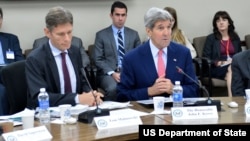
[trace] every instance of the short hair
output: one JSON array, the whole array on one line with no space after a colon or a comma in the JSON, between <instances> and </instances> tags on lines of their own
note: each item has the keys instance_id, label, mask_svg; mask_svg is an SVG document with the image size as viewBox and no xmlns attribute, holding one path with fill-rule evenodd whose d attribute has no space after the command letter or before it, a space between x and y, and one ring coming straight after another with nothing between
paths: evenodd
<instances>
[{"instance_id":1,"label":"short hair","mask_svg":"<svg viewBox=\"0 0 250 141\"><path fill-rule=\"evenodd\" d=\"M170 20L172 23L173 19L171 15L168 11L155 7L153 7L149 9L144 16L144 23L145 27L150 28L148 29L153 29L154 26L157 21L161 21Z\"/></svg>"},{"instance_id":2,"label":"short hair","mask_svg":"<svg viewBox=\"0 0 250 141\"><path fill-rule=\"evenodd\" d=\"M3 18L3 12L1 6L0 9L0 18Z\"/></svg>"},{"instance_id":3,"label":"short hair","mask_svg":"<svg viewBox=\"0 0 250 141\"><path fill-rule=\"evenodd\" d=\"M128 11L127 7L123 2L119 1L116 1L112 4L111 9L111 14L113 14L115 8L125 8L126 10L126 14Z\"/></svg>"},{"instance_id":4,"label":"short hair","mask_svg":"<svg viewBox=\"0 0 250 141\"><path fill-rule=\"evenodd\" d=\"M56 7L51 8L45 18L46 26L50 31L54 29L53 28L58 26L59 25L69 23L73 25L73 16L71 12L60 6L56 6Z\"/></svg>"}]
</instances>

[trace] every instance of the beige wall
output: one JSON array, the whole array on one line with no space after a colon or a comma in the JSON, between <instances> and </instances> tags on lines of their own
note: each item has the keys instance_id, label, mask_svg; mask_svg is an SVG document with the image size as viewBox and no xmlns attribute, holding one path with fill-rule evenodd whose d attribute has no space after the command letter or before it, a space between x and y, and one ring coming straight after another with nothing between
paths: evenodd
<instances>
[{"instance_id":1,"label":"beige wall","mask_svg":"<svg viewBox=\"0 0 250 141\"><path fill-rule=\"evenodd\" d=\"M23 50L31 48L33 43L34 39L44 36L43 30L44 26L44 18L48 11L48 9L54 6L59 5L63 6L68 9L71 10L74 16L74 35L82 38L85 47L94 42L95 34L97 31L111 24L111 19L109 18L110 8L113 0L49 0L45 2L33 0L26 1L0 0L0 5L4 11L4 18L3 25L1 30L5 32L10 32L19 36L21 46ZM244 0L121 0L125 2L128 7L128 16L126 26L136 29L139 33L141 39L144 40L146 36L143 21L144 13L152 6L163 8L166 6L171 6L176 8L178 14L179 26L186 34L190 40L197 36L206 35L212 32L212 18L216 11L221 10L227 10L234 21L236 27L236 31L240 34L241 40L244 40L244 36L250 33L250 20L249 16L250 12L250 1Z\"/></svg>"}]
</instances>

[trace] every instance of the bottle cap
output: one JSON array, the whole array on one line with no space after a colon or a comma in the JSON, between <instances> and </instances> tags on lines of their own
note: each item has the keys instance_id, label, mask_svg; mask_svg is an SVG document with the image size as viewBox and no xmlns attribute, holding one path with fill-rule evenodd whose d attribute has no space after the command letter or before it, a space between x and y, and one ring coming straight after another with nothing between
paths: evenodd
<instances>
[{"instance_id":1,"label":"bottle cap","mask_svg":"<svg viewBox=\"0 0 250 141\"><path fill-rule=\"evenodd\" d=\"M180 81L175 81L176 86L177 85L180 85Z\"/></svg>"},{"instance_id":2,"label":"bottle cap","mask_svg":"<svg viewBox=\"0 0 250 141\"><path fill-rule=\"evenodd\" d=\"M40 88L40 92L45 92L45 88Z\"/></svg>"}]
</instances>

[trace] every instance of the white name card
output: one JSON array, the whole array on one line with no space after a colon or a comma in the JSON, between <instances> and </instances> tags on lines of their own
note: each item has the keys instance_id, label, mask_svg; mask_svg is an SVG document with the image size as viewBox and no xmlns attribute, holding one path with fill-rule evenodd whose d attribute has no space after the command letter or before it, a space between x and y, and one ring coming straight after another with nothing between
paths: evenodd
<instances>
[{"instance_id":1,"label":"white name card","mask_svg":"<svg viewBox=\"0 0 250 141\"><path fill-rule=\"evenodd\" d=\"M127 116L107 116L95 117L94 120L96 125L98 129L105 129L119 127L123 127L127 126L136 125L142 124L142 122L139 116L135 115L129 115Z\"/></svg>"},{"instance_id":2,"label":"white name card","mask_svg":"<svg viewBox=\"0 0 250 141\"><path fill-rule=\"evenodd\" d=\"M175 107L171 108L172 119L174 120L178 120L195 119L218 119L218 114L216 106L192 106L188 107Z\"/></svg>"},{"instance_id":3,"label":"white name card","mask_svg":"<svg viewBox=\"0 0 250 141\"><path fill-rule=\"evenodd\" d=\"M1 135L4 137L5 141L50 141L52 139L52 135L50 134L45 126L40 126L38 127L32 128L21 130L20 130L13 132L9 132Z\"/></svg>"}]
</instances>

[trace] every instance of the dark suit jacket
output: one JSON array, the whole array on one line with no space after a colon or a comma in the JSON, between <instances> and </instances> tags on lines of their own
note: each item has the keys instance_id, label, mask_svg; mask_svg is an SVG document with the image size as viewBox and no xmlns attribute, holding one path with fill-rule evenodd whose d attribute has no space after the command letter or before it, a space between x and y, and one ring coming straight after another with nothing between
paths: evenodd
<instances>
[{"instance_id":1,"label":"dark suit jacket","mask_svg":"<svg viewBox=\"0 0 250 141\"><path fill-rule=\"evenodd\" d=\"M71 45L73 45L80 48L80 50L82 57L83 66L85 67L89 65L90 63L89 57L86 52L81 39L77 37L73 36L72 39ZM43 45L47 43L48 42L48 38L46 36L36 39L35 40L33 44L33 49L34 49Z\"/></svg>"},{"instance_id":2,"label":"dark suit jacket","mask_svg":"<svg viewBox=\"0 0 250 141\"><path fill-rule=\"evenodd\" d=\"M245 96L245 89L249 89L250 87L250 50L247 50L237 54L233 57L231 68L232 66L232 81L231 85L232 95L235 96Z\"/></svg>"},{"instance_id":3,"label":"dark suit jacket","mask_svg":"<svg viewBox=\"0 0 250 141\"><path fill-rule=\"evenodd\" d=\"M93 53L93 60L95 60L95 63L98 69L97 72L98 75L106 75L108 72L113 71L116 69L118 64L117 59L118 54L117 52L117 48L115 40L113 33L112 26L110 26L96 33L95 43L95 47ZM141 44L141 43L138 32L134 30L127 27L124 27L125 54L126 53L136 47Z\"/></svg>"},{"instance_id":4,"label":"dark suit jacket","mask_svg":"<svg viewBox=\"0 0 250 141\"><path fill-rule=\"evenodd\" d=\"M118 93L118 101L142 100L149 99L147 89L155 83L155 81L158 77L157 71L150 48L149 41L131 51L127 54L125 56L123 60L123 69L121 73L121 82L117 85ZM196 78L191 56L189 49L177 43L171 42L167 50L167 60L166 77L172 81L173 85L176 80L180 81L183 88L183 97L198 97L198 86L192 81L184 75L177 71L176 66L178 66L191 77L195 80L197 80ZM163 94L166 96L168 94Z\"/></svg>"},{"instance_id":5,"label":"dark suit jacket","mask_svg":"<svg viewBox=\"0 0 250 141\"><path fill-rule=\"evenodd\" d=\"M211 35L208 35L204 46L203 53L203 57L207 57L207 58L211 59L213 66L214 67L215 67L214 64L216 61L219 61L221 56L220 51L220 40L218 40L216 39L214 34L209 34ZM233 40L232 39L232 43L234 47L235 51L235 53L241 52L242 51L240 38L238 38Z\"/></svg>"},{"instance_id":6,"label":"dark suit jacket","mask_svg":"<svg viewBox=\"0 0 250 141\"><path fill-rule=\"evenodd\" d=\"M20 48L19 40L17 36L13 34L0 32L0 41L2 45L2 50L5 62L7 64L21 60L24 60L24 58L21 47ZM15 58L13 59L7 59L6 56L6 51L7 51L10 50L14 52L14 54Z\"/></svg>"},{"instance_id":7,"label":"dark suit jacket","mask_svg":"<svg viewBox=\"0 0 250 141\"><path fill-rule=\"evenodd\" d=\"M42 46L32 51L28 56L26 63L26 77L28 88L28 107L30 108L34 108L39 105L38 104L37 98L39 91L40 88L45 87L49 95L50 106L57 106L61 104L68 104L75 105L75 99L76 93L68 94L61 94L60 91L60 82L59 77L58 70L54 57L50 48L49 43L47 43ZM82 64L81 55L78 47L73 46L72 45L68 51L68 54L70 58L74 68L76 74L77 84L76 83L77 88L76 89L77 93L87 92L91 90L90 89L87 84L86 81L85 77L82 76L81 72L81 68L83 68Z\"/></svg>"}]
</instances>

